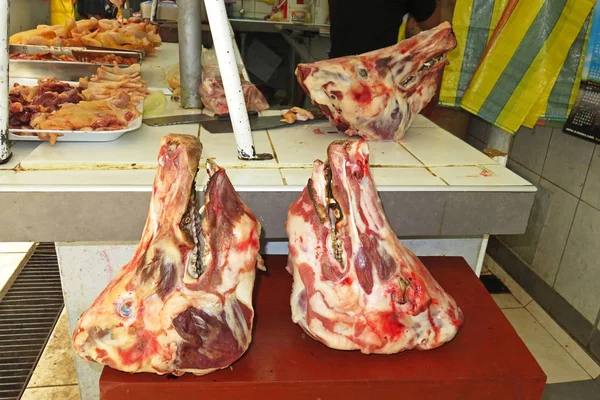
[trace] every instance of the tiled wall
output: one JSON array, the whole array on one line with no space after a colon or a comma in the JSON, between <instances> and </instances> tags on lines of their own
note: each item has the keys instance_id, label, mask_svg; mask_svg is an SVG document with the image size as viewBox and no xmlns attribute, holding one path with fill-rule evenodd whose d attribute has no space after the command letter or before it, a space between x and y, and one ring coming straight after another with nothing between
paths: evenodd
<instances>
[{"instance_id":1,"label":"tiled wall","mask_svg":"<svg viewBox=\"0 0 600 400\"><path fill-rule=\"evenodd\" d=\"M522 235L502 236L496 238L507 248L528 268L542 281L536 285L552 289L538 292L558 296L572 306L581 317L573 318L580 321L567 329L588 345L596 329L600 329L600 146L562 132L560 127L537 127L533 129L522 128L512 139L512 143L506 147L506 140L500 139L496 128L473 116L466 141L476 148L493 147L499 143L510 151L507 167L537 186L537 192L526 233Z\"/></svg>"}]
</instances>

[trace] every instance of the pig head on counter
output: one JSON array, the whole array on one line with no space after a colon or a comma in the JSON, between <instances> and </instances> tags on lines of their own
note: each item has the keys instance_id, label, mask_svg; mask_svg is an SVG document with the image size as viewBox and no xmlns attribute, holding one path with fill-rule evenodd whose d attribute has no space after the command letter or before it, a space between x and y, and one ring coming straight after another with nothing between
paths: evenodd
<instances>
[{"instance_id":1,"label":"pig head on counter","mask_svg":"<svg viewBox=\"0 0 600 400\"><path fill-rule=\"evenodd\" d=\"M207 164L209 180L204 192L204 205L198 212L195 183L202 147L195 136L171 134L162 139L147 221L139 245L133 257L80 317L72 339L74 350L84 359L101 363L122 371L180 375L186 372L201 375L227 367L243 355L250 343L254 315L252 297L256 267L263 267L259 252L260 223L240 199L223 169L210 160Z\"/></svg>"},{"instance_id":2,"label":"pig head on counter","mask_svg":"<svg viewBox=\"0 0 600 400\"><path fill-rule=\"evenodd\" d=\"M444 22L437 27L420 33L393 46L359 55L344 57L307 64L298 64L296 71L297 79L301 86L337 129L351 136L358 135L367 140L400 141L417 115L436 94L438 78L447 62L445 54L456 46L456 41L449 22Z\"/></svg>"}]
</instances>

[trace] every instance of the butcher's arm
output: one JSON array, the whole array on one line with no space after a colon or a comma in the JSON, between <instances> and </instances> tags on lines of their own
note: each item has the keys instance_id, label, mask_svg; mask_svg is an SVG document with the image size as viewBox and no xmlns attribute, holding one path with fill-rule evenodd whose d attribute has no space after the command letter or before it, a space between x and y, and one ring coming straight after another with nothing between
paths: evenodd
<instances>
[{"instance_id":1,"label":"butcher's arm","mask_svg":"<svg viewBox=\"0 0 600 400\"><path fill-rule=\"evenodd\" d=\"M426 30L431 29L437 26L441 23L441 10L436 0L413 0L408 2L408 10L418 23L422 30Z\"/></svg>"}]
</instances>

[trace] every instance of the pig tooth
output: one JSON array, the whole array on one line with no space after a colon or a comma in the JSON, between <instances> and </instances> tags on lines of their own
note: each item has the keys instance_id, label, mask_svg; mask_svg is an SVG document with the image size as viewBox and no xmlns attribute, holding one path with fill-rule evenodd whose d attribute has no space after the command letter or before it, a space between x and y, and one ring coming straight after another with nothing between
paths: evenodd
<instances>
[{"instance_id":1,"label":"pig tooth","mask_svg":"<svg viewBox=\"0 0 600 400\"><path fill-rule=\"evenodd\" d=\"M197 269L197 247L194 247L194 248L190 257L190 261L188 265L188 272L191 277L195 279L199 278L199 275Z\"/></svg>"}]
</instances>

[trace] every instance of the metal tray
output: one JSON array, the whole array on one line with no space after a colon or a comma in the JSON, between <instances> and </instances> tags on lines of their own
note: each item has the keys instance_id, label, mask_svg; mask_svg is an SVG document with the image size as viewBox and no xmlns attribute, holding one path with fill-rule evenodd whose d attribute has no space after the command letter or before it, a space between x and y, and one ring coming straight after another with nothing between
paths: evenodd
<instances>
[{"instance_id":1,"label":"metal tray","mask_svg":"<svg viewBox=\"0 0 600 400\"><path fill-rule=\"evenodd\" d=\"M126 128L120 130L102 131L68 131L25 129L9 129L8 139L15 141L44 141L36 135L24 135L22 134L51 133L58 133L63 135L57 138L57 142L106 142L116 140L125 133L139 129L142 124L143 115L141 114L136 119L132 120ZM26 86L33 86L37 85L37 80L12 78L9 81L11 88L15 82ZM143 114L143 101L136 108ZM68 81L64 82L77 87L77 82Z\"/></svg>"},{"instance_id":2,"label":"metal tray","mask_svg":"<svg viewBox=\"0 0 600 400\"><path fill-rule=\"evenodd\" d=\"M77 81L82 77L90 77L96 73L98 68L103 65L112 66L110 63L93 63L84 61L89 56L100 56L112 54L128 58L134 58L136 63L142 64L142 57L141 52L108 50L99 50L84 48L77 48L22 45L10 45L10 54L17 53L32 54L49 52L55 55L67 55L83 61L69 61L39 60L9 60L10 66L10 76L17 78L28 78L55 77L60 80L65 81ZM126 68L129 65L119 65Z\"/></svg>"}]
</instances>

